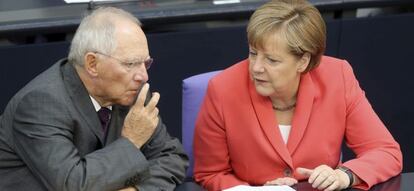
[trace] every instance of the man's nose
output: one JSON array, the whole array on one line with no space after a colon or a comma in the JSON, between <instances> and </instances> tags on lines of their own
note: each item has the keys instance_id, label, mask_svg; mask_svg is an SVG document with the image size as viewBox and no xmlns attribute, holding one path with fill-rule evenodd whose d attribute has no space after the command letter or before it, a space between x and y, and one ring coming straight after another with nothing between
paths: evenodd
<instances>
[{"instance_id":1,"label":"man's nose","mask_svg":"<svg viewBox=\"0 0 414 191\"><path fill-rule=\"evenodd\" d=\"M134 73L133 80L135 81L139 81L144 82L148 81L148 74L147 69L146 69L144 64L140 64L138 68L137 66L134 71Z\"/></svg>"}]
</instances>

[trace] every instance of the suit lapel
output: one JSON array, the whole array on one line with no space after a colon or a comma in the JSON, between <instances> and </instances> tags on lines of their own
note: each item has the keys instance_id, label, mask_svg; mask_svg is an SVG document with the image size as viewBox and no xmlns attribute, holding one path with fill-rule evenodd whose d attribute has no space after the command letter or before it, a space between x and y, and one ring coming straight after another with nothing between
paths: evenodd
<instances>
[{"instance_id":1,"label":"suit lapel","mask_svg":"<svg viewBox=\"0 0 414 191\"><path fill-rule=\"evenodd\" d=\"M285 144L282 139L280 132L277 126L278 123L276 119L273 111L271 102L269 98L259 95L256 91L253 83L249 79L249 92L254 110L255 110L256 116L259 122L260 126L264 132L266 137L274 149L287 164L292 167L292 160L289 152Z\"/></svg>"},{"instance_id":2,"label":"suit lapel","mask_svg":"<svg viewBox=\"0 0 414 191\"><path fill-rule=\"evenodd\" d=\"M82 82L75 69L71 64L66 61L62 61L61 70L65 85L68 92L75 107L91 130L98 138L103 147L104 140L103 139L104 135L98 116L94 107L87 91Z\"/></svg>"},{"instance_id":3,"label":"suit lapel","mask_svg":"<svg viewBox=\"0 0 414 191\"><path fill-rule=\"evenodd\" d=\"M309 121L312 109L315 96L315 88L310 74L307 73L302 76L299 88L297 99L297 106L296 106L292 121L292 126L289 138L287 145L288 151L289 149L290 154L293 154L303 137Z\"/></svg>"}]
</instances>

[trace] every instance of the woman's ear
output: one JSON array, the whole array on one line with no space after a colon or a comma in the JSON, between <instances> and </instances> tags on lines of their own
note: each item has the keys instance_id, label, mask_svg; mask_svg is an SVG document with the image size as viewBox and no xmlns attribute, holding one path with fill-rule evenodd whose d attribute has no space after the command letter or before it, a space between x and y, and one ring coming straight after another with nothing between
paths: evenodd
<instances>
[{"instance_id":1,"label":"woman's ear","mask_svg":"<svg viewBox=\"0 0 414 191\"><path fill-rule=\"evenodd\" d=\"M95 53L89 52L85 54L84 59L84 68L87 73L92 76L95 77L98 75L97 62L97 55Z\"/></svg>"},{"instance_id":2,"label":"woman's ear","mask_svg":"<svg viewBox=\"0 0 414 191\"><path fill-rule=\"evenodd\" d=\"M311 58L311 54L307 52L303 54L299 61L298 66L298 72L300 73L304 72L307 68L310 62Z\"/></svg>"}]
</instances>

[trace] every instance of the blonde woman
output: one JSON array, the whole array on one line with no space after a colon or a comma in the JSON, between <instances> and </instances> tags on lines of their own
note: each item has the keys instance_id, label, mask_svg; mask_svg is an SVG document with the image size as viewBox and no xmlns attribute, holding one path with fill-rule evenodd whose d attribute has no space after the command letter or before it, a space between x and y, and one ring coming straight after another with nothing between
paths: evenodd
<instances>
[{"instance_id":1,"label":"blonde woman","mask_svg":"<svg viewBox=\"0 0 414 191\"><path fill-rule=\"evenodd\" d=\"M292 185L305 180L315 188L322 190L334 190L352 187L367 189L400 173L402 169L402 155L399 145L392 136L373 110L359 85L350 65L347 61L322 55L325 49L326 34L324 22L318 10L305 0L270 1L262 6L252 15L247 28L249 51L249 58L232 66L216 76L209 83L208 90L197 120L194 141L195 166L194 171L195 180L209 190L220 190L240 185ZM356 158L348 161L340 161L341 146L343 139L356 154Z\"/></svg>"}]
</instances>

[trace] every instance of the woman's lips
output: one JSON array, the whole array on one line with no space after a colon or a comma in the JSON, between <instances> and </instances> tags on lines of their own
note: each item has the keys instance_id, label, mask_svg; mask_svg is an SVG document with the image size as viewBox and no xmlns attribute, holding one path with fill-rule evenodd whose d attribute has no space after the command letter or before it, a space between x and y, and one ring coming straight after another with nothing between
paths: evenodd
<instances>
[{"instance_id":1,"label":"woman's lips","mask_svg":"<svg viewBox=\"0 0 414 191\"><path fill-rule=\"evenodd\" d=\"M260 79L255 78L255 81L260 83L264 83L268 81Z\"/></svg>"}]
</instances>

